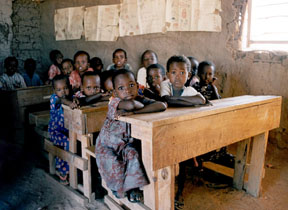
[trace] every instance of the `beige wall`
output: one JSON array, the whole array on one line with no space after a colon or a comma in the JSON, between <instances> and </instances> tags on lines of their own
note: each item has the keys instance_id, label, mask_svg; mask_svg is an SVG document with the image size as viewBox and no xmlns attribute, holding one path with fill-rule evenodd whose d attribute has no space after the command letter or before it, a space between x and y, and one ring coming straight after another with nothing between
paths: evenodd
<instances>
[{"instance_id":1,"label":"beige wall","mask_svg":"<svg viewBox=\"0 0 288 210\"><path fill-rule=\"evenodd\" d=\"M112 53L116 48L124 48L128 54L128 61L132 66L134 70L138 69L140 65L140 55L147 49L152 49L158 54L159 62L164 65L170 56L176 54L181 54L194 56L200 60L212 60L216 65L218 79L218 86L223 97L234 96L246 94L265 95L270 94L283 96L283 110L281 124L281 128L274 132L270 136L270 141L277 144L281 148L288 148L288 122L287 118L288 92L286 85L286 80L288 77L288 62L287 53L272 53L242 52L238 50L239 40L238 19L239 11L243 11L245 0L222 0L222 33L202 32L169 32L165 34L154 34L119 38L117 42L86 42L84 39L72 41L55 41L54 33L53 16L55 9L76 6L93 6L99 4L117 3L119 1L69 0L63 1L51 0L47 0L40 5L41 15L42 63L44 67L43 71L48 69L50 63L48 53L53 49L58 49L62 51L65 57L72 57L77 50L85 50L89 52L92 57L97 56L102 58L105 66L111 63Z\"/></svg>"}]
</instances>

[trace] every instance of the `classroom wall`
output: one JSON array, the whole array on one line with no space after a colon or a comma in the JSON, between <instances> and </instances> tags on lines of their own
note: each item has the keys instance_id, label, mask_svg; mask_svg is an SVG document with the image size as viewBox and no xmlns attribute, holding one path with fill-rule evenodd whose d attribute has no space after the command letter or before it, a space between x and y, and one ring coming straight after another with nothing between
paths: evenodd
<instances>
[{"instance_id":1,"label":"classroom wall","mask_svg":"<svg viewBox=\"0 0 288 210\"><path fill-rule=\"evenodd\" d=\"M279 95L283 96L283 109L281 123L281 127L270 134L270 142L274 143L280 148L288 148L288 92L286 86L286 80L288 77L288 62L287 53L279 52L243 52L239 50L241 38L241 17L245 9L246 0L222 0L222 32L218 33L214 32L168 32L165 34L153 34L120 38L115 42L86 42L83 37L81 40L63 41L55 41L54 32L53 17L55 9L77 6L94 6L98 4L106 4L119 3L119 1L109 0L67 0L63 1L51 0L47 0L39 4L41 19L40 23L41 33L41 51L42 73L44 76L50 64L49 57L49 52L53 49L58 49L62 51L65 57L72 57L77 50L85 50L89 52L92 57L97 56L102 58L105 66L111 64L112 52L117 48L124 48L128 54L128 61L136 72L140 65L140 55L147 49L151 49L158 53L159 63L164 65L170 56L176 54L192 55L200 60L211 60L216 64L216 68L218 80L218 85L220 92L223 97L236 96L245 94L266 95Z\"/></svg>"},{"instance_id":2,"label":"classroom wall","mask_svg":"<svg viewBox=\"0 0 288 210\"><path fill-rule=\"evenodd\" d=\"M4 70L3 63L4 59L11 54L11 43L13 34L12 31L12 23L11 19L12 9L12 0L1 0L0 15L0 62L0 75L2 74Z\"/></svg>"}]
</instances>

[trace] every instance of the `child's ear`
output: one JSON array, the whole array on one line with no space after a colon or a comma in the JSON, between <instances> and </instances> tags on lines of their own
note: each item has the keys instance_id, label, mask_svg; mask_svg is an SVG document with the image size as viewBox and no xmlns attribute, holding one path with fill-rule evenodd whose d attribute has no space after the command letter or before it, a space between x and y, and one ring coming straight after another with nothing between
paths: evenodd
<instances>
[{"instance_id":1,"label":"child's ear","mask_svg":"<svg viewBox=\"0 0 288 210\"><path fill-rule=\"evenodd\" d=\"M116 97L118 97L117 93L114 89L113 91L113 95Z\"/></svg>"},{"instance_id":2,"label":"child's ear","mask_svg":"<svg viewBox=\"0 0 288 210\"><path fill-rule=\"evenodd\" d=\"M191 72L188 72L188 80L191 78L192 74Z\"/></svg>"}]
</instances>

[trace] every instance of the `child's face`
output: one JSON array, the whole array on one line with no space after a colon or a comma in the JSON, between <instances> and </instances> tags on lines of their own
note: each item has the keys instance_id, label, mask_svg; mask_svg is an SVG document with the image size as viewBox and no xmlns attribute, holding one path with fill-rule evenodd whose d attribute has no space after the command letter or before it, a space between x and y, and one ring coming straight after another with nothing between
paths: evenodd
<instances>
[{"instance_id":1,"label":"child's face","mask_svg":"<svg viewBox=\"0 0 288 210\"><path fill-rule=\"evenodd\" d=\"M125 53L122 51L118 51L120 52L116 52L114 58L113 57L113 62L115 65L117 69L122 69L120 68L124 67L125 64L127 60L125 57Z\"/></svg>"},{"instance_id":2,"label":"child's face","mask_svg":"<svg viewBox=\"0 0 288 210\"><path fill-rule=\"evenodd\" d=\"M89 67L89 65L87 55L83 54L80 54L80 55L76 57L75 62L75 66L76 70L78 70L80 74L80 75L84 73Z\"/></svg>"},{"instance_id":3,"label":"child's face","mask_svg":"<svg viewBox=\"0 0 288 210\"><path fill-rule=\"evenodd\" d=\"M161 69L157 68L152 68L154 69L150 69L150 72L149 70L147 81L150 87L153 87L154 89L158 87L160 87L160 83L164 80L164 78L161 72Z\"/></svg>"},{"instance_id":4,"label":"child's face","mask_svg":"<svg viewBox=\"0 0 288 210\"><path fill-rule=\"evenodd\" d=\"M211 83L213 82L214 74L214 67L212 66L206 66L205 65L203 74L200 75L201 82L207 84Z\"/></svg>"},{"instance_id":5,"label":"child's face","mask_svg":"<svg viewBox=\"0 0 288 210\"><path fill-rule=\"evenodd\" d=\"M8 76L12 76L13 75L17 72L18 66L17 62L13 60L9 62L9 63L6 67L6 72Z\"/></svg>"},{"instance_id":6,"label":"child's face","mask_svg":"<svg viewBox=\"0 0 288 210\"><path fill-rule=\"evenodd\" d=\"M116 97L120 98L122 100L129 100L134 99L137 97L138 93L138 86L133 75L130 73L126 73L128 74L123 74L119 75L116 77L114 82L115 88L114 92Z\"/></svg>"},{"instance_id":7,"label":"child's face","mask_svg":"<svg viewBox=\"0 0 288 210\"><path fill-rule=\"evenodd\" d=\"M109 77L109 79L108 77L104 83L104 87L105 91L109 93L110 94L112 94L113 90L113 88L112 77Z\"/></svg>"},{"instance_id":8,"label":"child's face","mask_svg":"<svg viewBox=\"0 0 288 210\"><path fill-rule=\"evenodd\" d=\"M87 96L91 96L96 94L100 92L100 88L101 84L99 75L94 75L96 76L85 76L83 81L82 88L83 93Z\"/></svg>"},{"instance_id":9,"label":"child's face","mask_svg":"<svg viewBox=\"0 0 288 210\"><path fill-rule=\"evenodd\" d=\"M186 63L180 62L174 62L170 64L168 73L167 74L168 77L170 81L171 82L174 89L179 90L183 88L188 78L188 72L187 68L188 68Z\"/></svg>"},{"instance_id":10,"label":"child's face","mask_svg":"<svg viewBox=\"0 0 288 210\"><path fill-rule=\"evenodd\" d=\"M152 52L149 52L145 53L145 54L143 58L143 62L142 60L143 64L143 66L146 68L152 64L156 64L158 62L157 59L156 55Z\"/></svg>"},{"instance_id":11,"label":"child's face","mask_svg":"<svg viewBox=\"0 0 288 210\"><path fill-rule=\"evenodd\" d=\"M72 66L71 62L67 61L68 62L64 62L62 65L63 73L65 75L70 75L73 70L73 64Z\"/></svg>"},{"instance_id":12,"label":"child's face","mask_svg":"<svg viewBox=\"0 0 288 210\"><path fill-rule=\"evenodd\" d=\"M61 65L61 64L63 60L63 55L61 54L57 54L56 59L57 64Z\"/></svg>"},{"instance_id":13,"label":"child's face","mask_svg":"<svg viewBox=\"0 0 288 210\"><path fill-rule=\"evenodd\" d=\"M66 80L59 80L55 82L54 85L54 90L56 95L60 98L64 98L69 95L69 88L67 84Z\"/></svg>"}]
</instances>

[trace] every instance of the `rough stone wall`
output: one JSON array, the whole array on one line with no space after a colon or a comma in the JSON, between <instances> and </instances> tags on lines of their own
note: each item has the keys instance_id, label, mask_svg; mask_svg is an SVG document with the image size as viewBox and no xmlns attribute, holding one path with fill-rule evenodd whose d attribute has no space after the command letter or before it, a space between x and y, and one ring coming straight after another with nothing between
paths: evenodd
<instances>
[{"instance_id":1,"label":"rough stone wall","mask_svg":"<svg viewBox=\"0 0 288 210\"><path fill-rule=\"evenodd\" d=\"M160 64L165 64L169 57L176 54L192 55L201 60L212 60L216 65L219 89L223 97L235 96L247 94L256 95L278 95L283 96L283 105L281 123L280 128L270 133L270 141L276 144L281 148L288 148L288 92L286 86L288 75L288 61L287 52L244 52L239 50L241 39L241 23L247 0L222 0L222 11L220 14L222 18L222 30L220 33L206 32L168 32L165 34L153 34L120 38L115 42L87 42L82 38L81 40L63 41L55 41L54 32L53 16L55 9L77 6L94 6L98 4L105 4L118 3L119 1L108 0L104 1L84 0L68 0L62 1L50 0L40 4L41 16L41 29L42 47L41 51L43 71L50 66L49 53L52 49L59 49L67 57L73 58L74 53L78 50L85 50L89 53L91 57L97 56L102 58L105 66L110 65L112 58L112 52L117 48L122 48L126 50L128 55L128 61L136 72L140 65L140 58L142 53L147 49L151 49L157 52Z\"/></svg>"},{"instance_id":2,"label":"rough stone wall","mask_svg":"<svg viewBox=\"0 0 288 210\"><path fill-rule=\"evenodd\" d=\"M23 72L24 61L29 58L36 60L37 66L37 72L42 72L41 69L42 66L40 50L41 51L40 27L40 23L41 17L39 4L31 1L32 0L13 0L13 13L12 17L13 25L13 35L14 35L12 44L11 48L12 50L12 54L18 59L19 63L19 71Z\"/></svg>"},{"instance_id":3,"label":"rough stone wall","mask_svg":"<svg viewBox=\"0 0 288 210\"><path fill-rule=\"evenodd\" d=\"M4 71L3 63L5 58L11 54L11 43L13 35L12 30L12 23L11 19L12 9L12 0L1 0L0 15L0 50L0 76Z\"/></svg>"}]
</instances>

